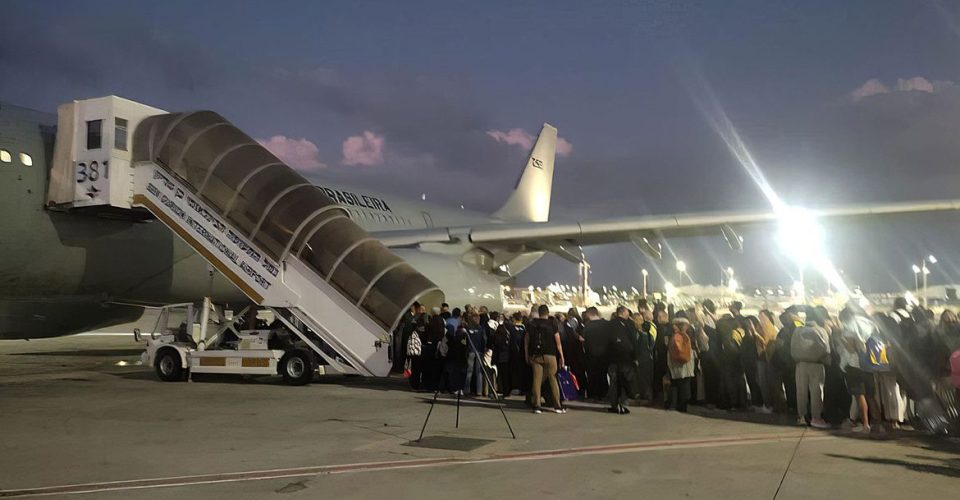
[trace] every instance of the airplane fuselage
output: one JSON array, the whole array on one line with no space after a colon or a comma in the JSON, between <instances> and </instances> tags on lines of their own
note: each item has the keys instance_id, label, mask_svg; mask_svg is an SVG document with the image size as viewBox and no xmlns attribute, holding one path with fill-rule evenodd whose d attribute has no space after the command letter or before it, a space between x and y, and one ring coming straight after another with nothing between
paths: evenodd
<instances>
[{"instance_id":1,"label":"airplane fuselage","mask_svg":"<svg viewBox=\"0 0 960 500\"><path fill-rule=\"evenodd\" d=\"M61 212L44 207L55 134L56 116L3 104L0 108L0 149L10 154L12 161L0 163L0 338L35 338L69 334L133 320L142 315L142 305L159 305L193 301L208 295L220 303L243 303L249 301L238 288L207 264L201 256L157 220L94 210ZM320 182L321 189L343 206L358 225L371 232L433 228L492 222L490 216L372 192L366 189ZM505 276L486 269L467 241L461 245L394 249L396 253L442 288L449 303L486 305L499 308L502 304L500 285ZM29 156L29 167L21 161L21 153ZM525 266L534 261L536 256L525 260Z\"/></svg>"}]
</instances>

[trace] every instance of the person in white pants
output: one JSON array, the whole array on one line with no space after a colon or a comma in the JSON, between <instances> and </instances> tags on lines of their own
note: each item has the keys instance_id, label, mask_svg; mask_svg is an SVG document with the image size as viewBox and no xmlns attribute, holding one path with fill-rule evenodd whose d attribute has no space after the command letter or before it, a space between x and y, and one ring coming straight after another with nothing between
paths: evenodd
<instances>
[{"instance_id":1,"label":"person in white pants","mask_svg":"<svg viewBox=\"0 0 960 500\"><path fill-rule=\"evenodd\" d=\"M825 367L822 363L806 362L797 362L795 376L797 391L797 404L799 420L804 420L809 407L811 418L811 425L818 428L829 428L829 424L822 419L823 403L823 392L825 377ZM809 405L808 402L808 392L809 394Z\"/></svg>"},{"instance_id":2,"label":"person in white pants","mask_svg":"<svg viewBox=\"0 0 960 500\"><path fill-rule=\"evenodd\" d=\"M791 339L791 355L797 361L795 374L797 406L798 412L798 424L806 425L805 416L809 408L811 416L810 425L817 428L825 429L831 427L822 419L823 403L823 393L825 377L825 365L830 359L830 343L828 334L824 326L826 322L826 310L811 308L806 313L806 322L804 326L797 329Z\"/></svg>"}]
</instances>

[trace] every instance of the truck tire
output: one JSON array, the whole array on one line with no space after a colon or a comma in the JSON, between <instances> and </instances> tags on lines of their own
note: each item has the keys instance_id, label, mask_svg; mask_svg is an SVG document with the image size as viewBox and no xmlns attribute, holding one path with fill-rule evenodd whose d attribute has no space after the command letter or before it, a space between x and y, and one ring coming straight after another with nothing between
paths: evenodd
<instances>
[{"instance_id":1,"label":"truck tire","mask_svg":"<svg viewBox=\"0 0 960 500\"><path fill-rule=\"evenodd\" d=\"M164 348L159 351L155 360L154 364L157 375L162 381L182 381L184 373L179 353L176 349L170 348Z\"/></svg>"},{"instance_id":2,"label":"truck tire","mask_svg":"<svg viewBox=\"0 0 960 500\"><path fill-rule=\"evenodd\" d=\"M307 351L300 349L293 349L285 353L279 361L278 368L285 384L297 386L308 384L312 380L315 367L311 355Z\"/></svg>"}]
</instances>

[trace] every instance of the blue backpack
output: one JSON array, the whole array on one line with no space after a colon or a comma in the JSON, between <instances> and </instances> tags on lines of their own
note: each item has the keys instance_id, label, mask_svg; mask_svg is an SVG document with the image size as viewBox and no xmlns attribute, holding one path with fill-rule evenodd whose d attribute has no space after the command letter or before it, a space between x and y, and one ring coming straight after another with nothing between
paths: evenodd
<instances>
[{"instance_id":1,"label":"blue backpack","mask_svg":"<svg viewBox=\"0 0 960 500\"><path fill-rule=\"evenodd\" d=\"M861 356L861 369L868 372L885 372L890 371L890 365L887 353L887 348L886 344L875 336L871 336L866 342L865 352Z\"/></svg>"}]
</instances>

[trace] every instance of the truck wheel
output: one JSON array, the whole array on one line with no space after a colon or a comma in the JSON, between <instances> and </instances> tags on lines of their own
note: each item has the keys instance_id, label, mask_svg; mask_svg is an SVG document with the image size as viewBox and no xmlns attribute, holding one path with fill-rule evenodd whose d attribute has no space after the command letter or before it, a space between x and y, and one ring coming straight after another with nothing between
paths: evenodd
<instances>
[{"instance_id":1,"label":"truck wheel","mask_svg":"<svg viewBox=\"0 0 960 500\"><path fill-rule=\"evenodd\" d=\"M279 361L278 369L286 385L303 385L307 384L312 380L314 368L310 354L303 350L295 349L286 352Z\"/></svg>"},{"instance_id":2,"label":"truck wheel","mask_svg":"<svg viewBox=\"0 0 960 500\"><path fill-rule=\"evenodd\" d=\"M154 363L156 372L159 378L164 381L182 381L184 374L179 353L175 349L165 348L158 353Z\"/></svg>"}]
</instances>

